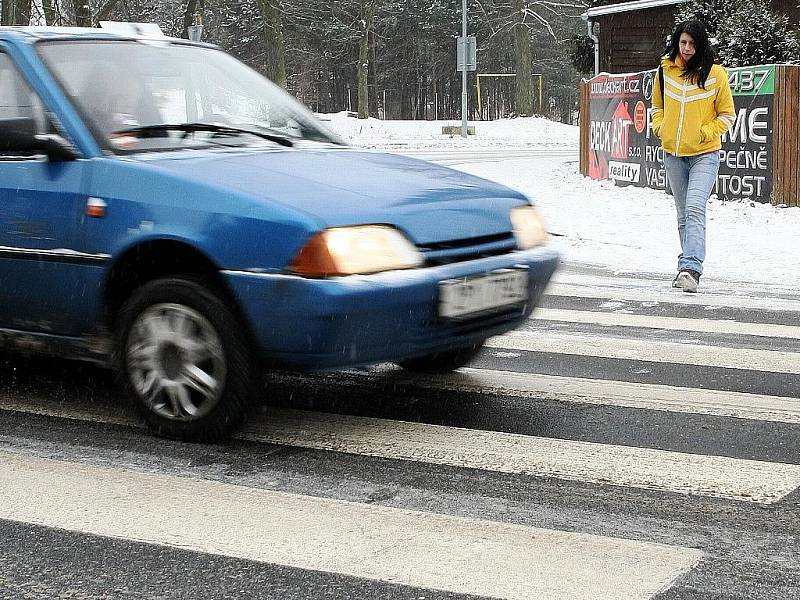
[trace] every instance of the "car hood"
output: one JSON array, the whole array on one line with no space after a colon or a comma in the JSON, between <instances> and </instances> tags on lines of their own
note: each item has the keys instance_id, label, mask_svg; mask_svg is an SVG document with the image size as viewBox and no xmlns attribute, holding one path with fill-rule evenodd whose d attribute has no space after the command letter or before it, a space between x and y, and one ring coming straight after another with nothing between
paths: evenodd
<instances>
[{"instance_id":1,"label":"car hood","mask_svg":"<svg viewBox=\"0 0 800 600\"><path fill-rule=\"evenodd\" d=\"M417 243L492 235L510 231L509 209L528 201L525 196L502 185L423 161L392 154L348 149L293 149L269 151L208 152L176 155L150 155L144 160L183 179L229 189L236 192L294 208L314 217L325 227L372 223L391 224L401 229Z\"/></svg>"}]
</instances>

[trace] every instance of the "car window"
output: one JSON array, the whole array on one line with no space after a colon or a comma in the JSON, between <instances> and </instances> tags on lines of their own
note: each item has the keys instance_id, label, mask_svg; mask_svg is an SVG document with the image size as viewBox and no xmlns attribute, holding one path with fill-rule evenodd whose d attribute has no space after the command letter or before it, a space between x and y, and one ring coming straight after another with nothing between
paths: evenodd
<instances>
[{"instance_id":1,"label":"car window","mask_svg":"<svg viewBox=\"0 0 800 600\"><path fill-rule=\"evenodd\" d=\"M232 145L264 145L272 142L253 135L236 135L231 132L193 131L189 133L167 127L182 124L200 123L277 134L296 140L302 139L339 143L335 135L326 130L305 107L268 80L221 50L167 42L152 43L132 41L114 41L84 40L71 42L43 42L38 45L40 54L105 145L114 151L127 151L188 148L213 144ZM148 128L142 135L132 136L119 133L132 128Z\"/></svg>"},{"instance_id":2,"label":"car window","mask_svg":"<svg viewBox=\"0 0 800 600\"><path fill-rule=\"evenodd\" d=\"M48 120L42 104L38 97L31 89L7 54L0 52L0 119L9 119L30 118L34 119L37 133L46 133L48 129ZM8 151L2 154L9 155Z\"/></svg>"}]
</instances>

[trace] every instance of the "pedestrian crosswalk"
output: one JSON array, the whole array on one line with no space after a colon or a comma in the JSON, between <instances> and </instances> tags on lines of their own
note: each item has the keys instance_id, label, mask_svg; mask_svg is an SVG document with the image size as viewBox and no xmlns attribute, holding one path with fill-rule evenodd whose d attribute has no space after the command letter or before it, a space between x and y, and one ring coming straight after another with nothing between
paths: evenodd
<instances>
[{"instance_id":1,"label":"pedestrian crosswalk","mask_svg":"<svg viewBox=\"0 0 800 600\"><path fill-rule=\"evenodd\" d=\"M765 323L753 323L742 321L720 320L721 319L682 318L666 316L648 316L619 313L601 313L594 311L566 310L542 308L538 310L534 316L536 320L600 325L610 327L632 327L656 329L677 330L685 332L723 333L747 336L779 337L795 340L800 339L800 326L795 326Z\"/></svg>"},{"instance_id":2,"label":"pedestrian crosswalk","mask_svg":"<svg viewBox=\"0 0 800 600\"><path fill-rule=\"evenodd\" d=\"M610 341L608 337L564 333L528 331L518 331L488 341L487 346L493 348L597 357L603 358L637 360L643 359L650 362L677 363L734 369L747 369L768 372L800 373L800 364L796 359L797 354L793 352L714 346L696 342L617 338Z\"/></svg>"},{"instance_id":3,"label":"pedestrian crosswalk","mask_svg":"<svg viewBox=\"0 0 800 600\"><path fill-rule=\"evenodd\" d=\"M722 308L734 308L740 310L756 310L779 311L787 313L800 311L800 297L785 290L771 292L763 287L738 289L743 286L722 286L714 293L710 293L709 286L704 280L701 294L696 295L672 293L666 301L664 291L651 285L641 285L637 279L614 278L609 284L605 278L597 277L579 279L567 275L560 278L548 288L550 294L564 298L581 298L588 293L594 299L603 299L611 301L623 300L655 304L667 302L671 304L696 306L711 314Z\"/></svg>"},{"instance_id":4,"label":"pedestrian crosswalk","mask_svg":"<svg viewBox=\"0 0 800 600\"><path fill-rule=\"evenodd\" d=\"M800 486L800 465L794 465L708 456L632 447L563 440L500 432L491 432L389 420L284 410L269 411L265 420L248 428L243 437L247 439L286 445L385 458L534 476L726 498L768 504L779 500Z\"/></svg>"},{"instance_id":5,"label":"pedestrian crosswalk","mask_svg":"<svg viewBox=\"0 0 800 600\"><path fill-rule=\"evenodd\" d=\"M414 501L415 481L435 476L434 488L448 494L446 482L463 477L476 484L487 477L516 490L534 485L538 495L649 499L700 510L778 509L800 493L800 296L710 284L697 297L671 291L668 280L626 278L567 269L555 280L536 315L521 330L491 339L475 364L451 375L417 376L388 365L316 375L285 373L268 377L265 408L238 436L239 441L260 448L292 449L253 466L260 476L210 476L208 470L150 466L82 446L73 452L24 440L0 428L0 520L292 568L405 586L420 598L428 590L457 597L636 600L653 598L693 576L716 549L701 537L681 536L591 524L604 514L556 528L511 511L477 510L496 504L498 498L475 491L462 508ZM36 414L61 422L130 428L137 422L115 402L113 389L76 399L45 389L22 394L5 385L0 390L0 414ZM361 498L351 492L380 470L405 474L388 487L405 491ZM317 465L286 473L270 469L307 451ZM295 483L313 473L342 470L342 463L350 466L338 482L326 473L319 485ZM583 501L571 510L592 511Z\"/></svg>"},{"instance_id":6,"label":"pedestrian crosswalk","mask_svg":"<svg viewBox=\"0 0 800 600\"><path fill-rule=\"evenodd\" d=\"M1 454L4 469L0 473L0 501L3 517L100 536L118 537L239 558L374 579L465 594L524 600L535 597L600 599L648 597L701 559L699 550L677 549L664 545L511 525L504 523L361 504L176 477L110 469Z\"/></svg>"},{"instance_id":7,"label":"pedestrian crosswalk","mask_svg":"<svg viewBox=\"0 0 800 600\"><path fill-rule=\"evenodd\" d=\"M572 377L564 377L538 374L534 377L521 373L488 369L477 369L468 367L453 375L428 378L422 381L416 381L417 385L445 389L486 393L499 393L539 400L551 399L566 403L583 403L682 413L704 414L762 421L771 421L800 424L800 401L795 398L715 390L707 390L665 385L636 383Z\"/></svg>"}]
</instances>

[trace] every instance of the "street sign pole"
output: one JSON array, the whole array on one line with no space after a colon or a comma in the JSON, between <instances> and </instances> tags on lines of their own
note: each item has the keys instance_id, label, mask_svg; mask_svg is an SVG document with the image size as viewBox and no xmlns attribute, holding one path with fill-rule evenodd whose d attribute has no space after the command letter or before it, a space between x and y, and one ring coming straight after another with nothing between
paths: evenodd
<instances>
[{"instance_id":1,"label":"street sign pole","mask_svg":"<svg viewBox=\"0 0 800 600\"><path fill-rule=\"evenodd\" d=\"M467 0L462 0L462 36L465 42L464 63L462 73L462 137L466 138L468 136L467 127L467 55L466 48L467 26Z\"/></svg>"}]
</instances>

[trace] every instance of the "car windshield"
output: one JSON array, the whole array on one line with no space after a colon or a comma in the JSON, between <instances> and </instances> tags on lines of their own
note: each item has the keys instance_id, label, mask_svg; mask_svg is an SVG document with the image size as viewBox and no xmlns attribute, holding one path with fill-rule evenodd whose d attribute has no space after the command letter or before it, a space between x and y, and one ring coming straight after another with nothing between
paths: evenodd
<instances>
[{"instance_id":1,"label":"car windshield","mask_svg":"<svg viewBox=\"0 0 800 600\"><path fill-rule=\"evenodd\" d=\"M166 41L88 41L46 42L39 45L40 54L85 117L103 145L118 153L218 146L291 146L302 140L341 144L340 140L315 119L312 113L279 87L231 56L217 49Z\"/></svg>"}]
</instances>

